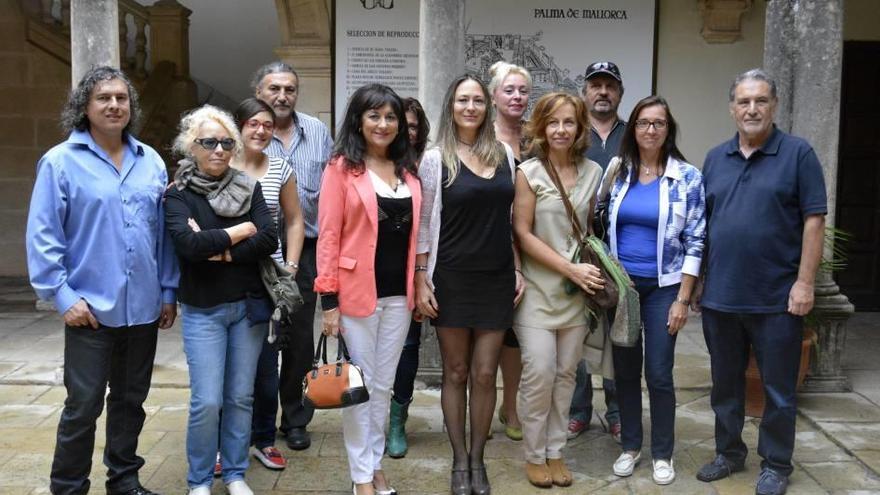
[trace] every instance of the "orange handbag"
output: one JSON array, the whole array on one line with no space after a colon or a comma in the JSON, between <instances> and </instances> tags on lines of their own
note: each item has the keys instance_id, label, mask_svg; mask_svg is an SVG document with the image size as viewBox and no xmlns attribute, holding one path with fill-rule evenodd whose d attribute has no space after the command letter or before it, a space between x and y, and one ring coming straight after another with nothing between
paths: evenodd
<instances>
[{"instance_id":1,"label":"orange handbag","mask_svg":"<svg viewBox=\"0 0 880 495\"><path fill-rule=\"evenodd\" d=\"M338 346L337 359L335 363L327 363L327 336L322 334L319 340L315 354L312 370L307 373L303 381L303 390L302 399L303 405L312 407L316 409L329 409L342 408L362 403L369 400L369 394L366 387L362 370L356 365L351 363L344 339L340 336L338 340Z\"/></svg>"}]
</instances>

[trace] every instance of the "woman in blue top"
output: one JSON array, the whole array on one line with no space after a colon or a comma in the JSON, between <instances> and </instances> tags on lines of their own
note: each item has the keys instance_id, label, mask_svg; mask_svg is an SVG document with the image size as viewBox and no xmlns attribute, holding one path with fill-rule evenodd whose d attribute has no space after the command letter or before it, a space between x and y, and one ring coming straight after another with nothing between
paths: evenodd
<instances>
[{"instance_id":1,"label":"woman in blue top","mask_svg":"<svg viewBox=\"0 0 880 495\"><path fill-rule=\"evenodd\" d=\"M631 277L639 294L644 334L633 348L613 346L613 358L621 419L623 452L612 467L616 476L630 476L641 458L642 432L641 375L644 341L644 366L650 401L653 469L653 480L660 485L672 483L675 477L672 456L674 437L675 398L672 372L676 335L686 322L688 305L701 262L705 225L705 198L701 173L686 161L676 145L677 126L665 99L652 95L639 101L632 112L621 143L620 155L610 163L606 174L614 174L609 200L609 239L611 248Z\"/></svg>"}]
</instances>

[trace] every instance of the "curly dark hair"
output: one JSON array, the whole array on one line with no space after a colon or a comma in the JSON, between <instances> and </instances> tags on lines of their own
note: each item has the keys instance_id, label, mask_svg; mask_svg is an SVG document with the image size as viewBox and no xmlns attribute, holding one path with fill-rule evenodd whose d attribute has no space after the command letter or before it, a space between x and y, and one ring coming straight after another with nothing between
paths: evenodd
<instances>
[{"instance_id":1,"label":"curly dark hair","mask_svg":"<svg viewBox=\"0 0 880 495\"><path fill-rule=\"evenodd\" d=\"M351 96L344 118L341 123L334 150L333 155L345 157L345 168L350 171L361 172L365 169L364 158L364 153L366 149L366 142L361 130L361 119L366 112L373 109L378 109L389 103L398 121L398 132L388 148L388 156L395 164L395 172L397 176L402 178L404 169L415 176L416 172L414 149L409 142L403 100L389 87L381 84L373 83L358 88Z\"/></svg>"},{"instance_id":2,"label":"curly dark hair","mask_svg":"<svg viewBox=\"0 0 880 495\"><path fill-rule=\"evenodd\" d=\"M84 75L77 86L71 90L67 101L62 110L59 124L64 132L68 134L75 130L83 131L88 130L90 125L86 111L92 93L98 83L115 79L119 79L125 83L129 94L130 118L128 123L123 130L124 134L131 133L138 128L141 112L138 95L130 80L121 70L107 66L100 66L91 69Z\"/></svg>"}]
</instances>

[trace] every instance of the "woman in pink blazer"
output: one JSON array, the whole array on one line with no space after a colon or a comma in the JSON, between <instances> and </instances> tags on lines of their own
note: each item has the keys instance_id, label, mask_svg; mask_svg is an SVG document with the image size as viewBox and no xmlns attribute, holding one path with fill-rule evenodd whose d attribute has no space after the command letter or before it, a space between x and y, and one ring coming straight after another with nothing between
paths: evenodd
<instances>
[{"instance_id":1,"label":"woman in pink blazer","mask_svg":"<svg viewBox=\"0 0 880 495\"><path fill-rule=\"evenodd\" d=\"M385 478L381 465L385 444L384 426L387 420L391 390L414 304L413 284L416 246L421 200L421 186L416 174L414 152L408 140L403 102L394 91L384 85L371 84L359 88L352 96L336 144L334 155L324 172L319 202L319 234L317 246L317 273L313 290L321 294L324 335L340 335L345 341L352 359L363 371L370 398L369 402L343 409L343 432L355 494L397 494Z\"/></svg>"}]
</instances>

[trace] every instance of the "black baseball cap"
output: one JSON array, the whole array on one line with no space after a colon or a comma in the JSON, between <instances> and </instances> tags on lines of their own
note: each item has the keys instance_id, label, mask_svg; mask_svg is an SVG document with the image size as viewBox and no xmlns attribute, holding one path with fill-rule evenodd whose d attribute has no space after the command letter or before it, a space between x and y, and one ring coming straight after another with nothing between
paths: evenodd
<instances>
[{"instance_id":1,"label":"black baseball cap","mask_svg":"<svg viewBox=\"0 0 880 495\"><path fill-rule=\"evenodd\" d=\"M617 80L618 82L622 82L622 79L619 68L613 62L603 61L601 62L594 62L588 66L585 72L585 79L589 79L594 76L600 74L606 74Z\"/></svg>"}]
</instances>

